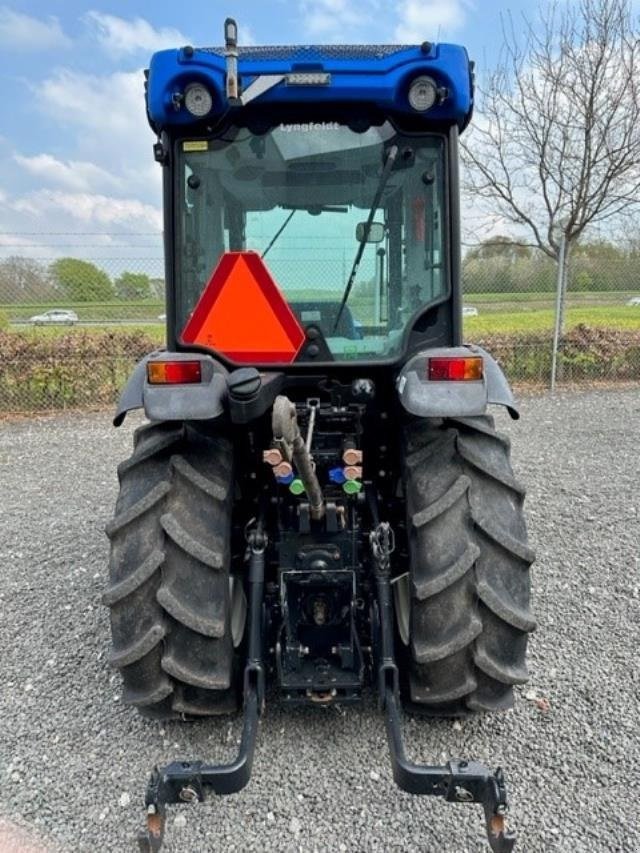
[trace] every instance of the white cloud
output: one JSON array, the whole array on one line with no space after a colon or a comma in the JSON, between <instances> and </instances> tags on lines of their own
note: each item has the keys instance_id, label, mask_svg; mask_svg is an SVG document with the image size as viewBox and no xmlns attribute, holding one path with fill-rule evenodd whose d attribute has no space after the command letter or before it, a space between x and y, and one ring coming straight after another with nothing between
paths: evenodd
<instances>
[{"instance_id":1,"label":"white cloud","mask_svg":"<svg viewBox=\"0 0 640 853\"><path fill-rule=\"evenodd\" d=\"M71 41L62 29L58 19L52 15L45 19L37 19L4 6L0 10L0 45L3 49L26 50L38 51L56 48L65 48L71 46Z\"/></svg>"},{"instance_id":2,"label":"white cloud","mask_svg":"<svg viewBox=\"0 0 640 853\"><path fill-rule=\"evenodd\" d=\"M103 76L86 74L67 69L63 69L33 87L43 111L66 124L72 123L81 127L99 130L102 139L111 143L112 134L140 132L146 125L144 102L144 80L142 71L130 72L118 72Z\"/></svg>"},{"instance_id":3,"label":"white cloud","mask_svg":"<svg viewBox=\"0 0 640 853\"><path fill-rule=\"evenodd\" d=\"M55 222L57 230L107 231L120 228L136 231L156 231L162 228L160 205L161 170L152 160L153 135L147 124L144 101L144 80L142 72L118 72L102 76L85 74L68 69L61 69L33 87L36 102L42 112L54 121L62 123L74 144L66 161L45 153L30 157L15 153L12 161L37 179L37 187L50 182L51 188L40 188L11 198L7 203L14 216L29 222L33 231Z\"/></svg>"},{"instance_id":4,"label":"white cloud","mask_svg":"<svg viewBox=\"0 0 640 853\"><path fill-rule=\"evenodd\" d=\"M434 40L463 26L465 22L468 8L473 5L473 0L400 0L393 4L379 0L299 0L300 17L306 35L310 40L325 39L347 43L374 42L386 43L390 41L405 43L420 43L426 40Z\"/></svg>"},{"instance_id":5,"label":"white cloud","mask_svg":"<svg viewBox=\"0 0 640 853\"><path fill-rule=\"evenodd\" d=\"M43 259L62 254L81 254L94 257L100 243L110 264L118 265L117 258L159 257L160 244L157 239L125 236L132 233L161 232L161 168L153 161L152 146L155 137L147 124L144 99L144 79L142 71L105 74L86 74L64 67L31 86L32 100L40 113L63 128L69 143L64 157L46 151L27 156L23 151L8 151L0 160L0 169L6 174L4 189L12 188L0 205L0 230L40 233L91 234L77 237L77 246L61 246L57 237L40 237L24 243L19 252ZM125 235L112 246L105 232ZM1 257L11 250L8 245L3 247Z\"/></svg>"},{"instance_id":6,"label":"white cloud","mask_svg":"<svg viewBox=\"0 0 640 853\"><path fill-rule=\"evenodd\" d=\"M121 189L123 184L122 180L113 176L106 170L91 162L75 160L62 161L49 154L44 153L30 157L17 154L12 158L18 165L29 173L46 182L75 191L91 191L101 187L113 189Z\"/></svg>"},{"instance_id":7,"label":"white cloud","mask_svg":"<svg viewBox=\"0 0 640 853\"><path fill-rule=\"evenodd\" d=\"M50 258L51 255L58 256L59 252L52 253L51 248L45 247L34 238L26 237L12 233L0 234L0 262L12 256L28 257L34 259ZM8 228L15 227L14 220L6 224ZM1 227L5 226L0 223Z\"/></svg>"},{"instance_id":8,"label":"white cloud","mask_svg":"<svg viewBox=\"0 0 640 853\"><path fill-rule=\"evenodd\" d=\"M89 162L115 178L128 195L138 195L147 202L158 203L160 196L161 170L153 160L152 152L153 134L147 123L144 99L144 80L142 72L118 72L102 76L85 74L66 69L62 69L32 88L40 109L53 120L62 123L75 141L75 149L71 152L74 161ZM109 185L91 183L91 190L112 189Z\"/></svg>"},{"instance_id":9,"label":"white cloud","mask_svg":"<svg viewBox=\"0 0 640 853\"><path fill-rule=\"evenodd\" d=\"M44 190L16 195L11 195L0 188L0 261L12 255L28 257L47 263L61 256L87 257L106 269L112 277L127 268L146 272L156 276L162 276L161 212L159 208L141 202L134 198L115 198L106 194L78 193Z\"/></svg>"},{"instance_id":10,"label":"white cloud","mask_svg":"<svg viewBox=\"0 0 640 853\"><path fill-rule=\"evenodd\" d=\"M345 43L354 41L350 29L360 30L363 19L364 9L352 0L302 0L301 9L305 30L311 38L319 37L330 38L340 37ZM368 5L370 9L378 4L369 2Z\"/></svg>"},{"instance_id":11,"label":"white cloud","mask_svg":"<svg viewBox=\"0 0 640 853\"><path fill-rule=\"evenodd\" d=\"M240 46L252 46L258 44L257 40L252 29L243 22L239 27L238 37Z\"/></svg>"},{"instance_id":12,"label":"white cloud","mask_svg":"<svg viewBox=\"0 0 640 853\"><path fill-rule=\"evenodd\" d=\"M464 26L468 4L465 0L403 0L399 9L399 20L395 32L395 36L398 41L406 43L420 43L426 40L434 40L439 37L439 30L450 32Z\"/></svg>"},{"instance_id":13,"label":"white cloud","mask_svg":"<svg viewBox=\"0 0 640 853\"><path fill-rule=\"evenodd\" d=\"M132 198L117 198L101 194L83 193L67 193L56 190L40 190L21 197L11 202L9 206L19 213L50 221L50 216L63 214L86 226L95 226L99 228L116 226L139 227L148 230L162 230L162 215L160 209Z\"/></svg>"},{"instance_id":14,"label":"white cloud","mask_svg":"<svg viewBox=\"0 0 640 853\"><path fill-rule=\"evenodd\" d=\"M116 58L140 52L151 53L157 50L168 48L176 48L189 43L189 39L178 30L172 27L164 27L157 29L145 19L140 17L128 20L120 17L93 10L86 15L86 19L94 30L98 41L106 52Z\"/></svg>"}]
</instances>

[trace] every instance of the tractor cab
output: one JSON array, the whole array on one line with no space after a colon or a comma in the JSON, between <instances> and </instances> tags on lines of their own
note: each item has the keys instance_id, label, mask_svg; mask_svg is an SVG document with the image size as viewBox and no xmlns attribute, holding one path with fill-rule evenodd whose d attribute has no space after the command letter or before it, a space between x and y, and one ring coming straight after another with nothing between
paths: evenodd
<instances>
[{"instance_id":1,"label":"tractor cab","mask_svg":"<svg viewBox=\"0 0 640 853\"><path fill-rule=\"evenodd\" d=\"M226 48L161 51L153 57L148 74L147 100L150 123L158 135L155 155L164 165L167 236L168 345L179 350L196 342L231 364L241 360L256 365L271 363L396 362L426 343L446 346L460 342L457 136L469 119L472 106L472 78L466 51L453 45L238 48L233 22L228 22ZM210 322L206 340L185 340L184 329L222 259L230 253L256 253L302 331L302 344L284 358L276 350L272 358L260 340L260 328L271 319L261 315L259 300L229 323L228 311Z\"/></svg>"}]
</instances>

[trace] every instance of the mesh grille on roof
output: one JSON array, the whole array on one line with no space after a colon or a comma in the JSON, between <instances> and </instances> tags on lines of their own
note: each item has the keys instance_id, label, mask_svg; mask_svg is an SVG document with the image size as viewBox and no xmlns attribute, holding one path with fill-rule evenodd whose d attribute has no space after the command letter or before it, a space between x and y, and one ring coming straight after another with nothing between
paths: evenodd
<instances>
[{"instance_id":1,"label":"mesh grille on roof","mask_svg":"<svg viewBox=\"0 0 640 853\"><path fill-rule=\"evenodd\" d=\"M250 60L291 60L298 61L303 60L328 58L335 59L379 59L416 46L403 45L301 45L299 46L267 46L239 47L239 58ZM225 56L225 47L209 47L199 49L205 52L220 56Z\"/></svg>"}]
</instances>

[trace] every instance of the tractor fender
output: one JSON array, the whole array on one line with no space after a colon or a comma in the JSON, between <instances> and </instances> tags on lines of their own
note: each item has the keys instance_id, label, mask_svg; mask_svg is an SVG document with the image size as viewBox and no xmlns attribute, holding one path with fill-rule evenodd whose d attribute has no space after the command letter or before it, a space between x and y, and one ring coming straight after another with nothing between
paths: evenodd
<instances>
[{"instance_id":1,"label":"tractor fender","mask_svg":"<svg viewBox=\"0 0 640 853\"><path fill-rule=\"evenodd\" d=\"M121 394L112 424L117 427L122 424L128 412L134 409L143 408L148 419L152 421L181 420L209 420L220 416L224 410L224 404L227 394L226 369L210 356L199 353L181 353L158 351L145 356L136 366ZM174 361L200 361L202 382L192 384L151 385L147 379L147 364L152 361L169 360Z\"/></svg>"},{"instance_id":2,"label":"tractor fender","mask_svg":"<svg viewBox=\"0 0 640 853\"><path fill-rule=\"evenodd\" d=\"M499 365L486 350L474 344L450 348L437 348L421 351L412 357L402 369L396 381L396 385L403 407L411 414L421 417L457 417L481 415L486 412L488 404L504 405L513 419L519 419L519 411L509 384ZM471 354L483 356L483 380L473 381L434 381L428 379L428 359L432 357L463 357Z\"/></svg>"}]
</instances>

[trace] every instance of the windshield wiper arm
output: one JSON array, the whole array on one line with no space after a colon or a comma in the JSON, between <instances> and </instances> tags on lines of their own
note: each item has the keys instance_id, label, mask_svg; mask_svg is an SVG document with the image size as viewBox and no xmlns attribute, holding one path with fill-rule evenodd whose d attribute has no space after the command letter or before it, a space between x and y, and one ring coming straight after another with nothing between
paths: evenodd
<instances>
[{"instance_id":1,"label":"windshield wiper arm","mask_svg":"<svg viewBox=\"0 0 640 853\"><path fill-rule=\"evenodd\" d=\"M280 236L286 228L296 212L297 209L293 209L282 225L278 230L271 240L262 254L261 257L264 258L279 238Z\"/></svg>"},{"instance_id":2,"label":"windshield wiper arm","mask_svg":"<svg viewBox=\"0 0 640 853\"><path fill-rule=\"evenodd\" d=\"M348 213L348 207L338 206L314 206L313 208L305 207L296 207L290 208L287 206L283 206L283 209L291 211L289 215L271 240L260 257L264 258L279 238L288 225L295 213L299 210L307 210L309 213L318 214L322 212L331 212Z\"/></svg>"},{"instance_id":3,"label":"windshield wiper arm","mask_svg":"<svg viewBox=\"0 0 640 853\"><path fill-rule=\"evenodd\" d=\"M398 146L390 147L386 157L375 195L365 226L364 230L348 280L332 331L335 333L352 289L355 279L369 236L375 215L398 153Z\"/></svg>"}]
</instances>

